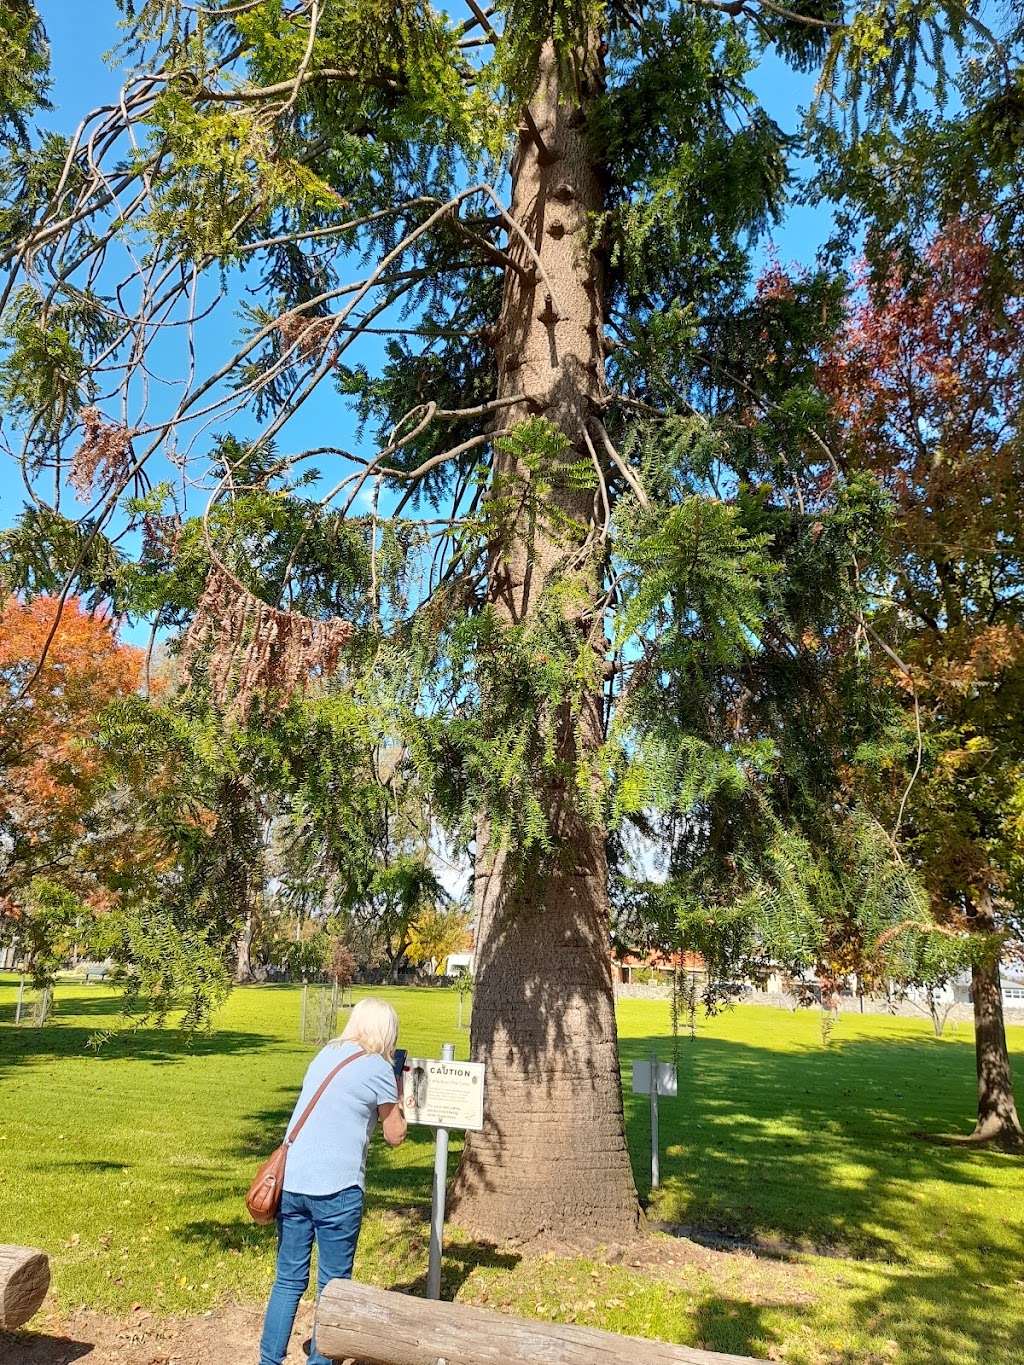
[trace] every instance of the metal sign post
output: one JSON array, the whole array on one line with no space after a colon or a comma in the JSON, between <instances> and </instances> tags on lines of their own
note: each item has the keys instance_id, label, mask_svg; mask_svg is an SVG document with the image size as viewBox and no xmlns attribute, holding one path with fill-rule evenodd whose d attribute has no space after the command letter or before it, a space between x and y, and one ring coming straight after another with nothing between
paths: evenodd
<instances>
[{"instance_id":1,"label":"metal sign post","mask_svg":"<svg viewBox=\"0 0 1024 1365\"><path fill-rule=\"evenodd\" d=\"M446 1198L449 1133L451 1128L478 1130L483 1127L483 1097L485 1068L482 1063L455 1062L455 1045L447 1043L442 1046L442 1059L407 1058L404 1069L403 1106L407 1122L435 1127L435 1149L427 1285L427 1298L440 1299L441 1259Z\"/></svg>"},{"instance_id":2,"label":"metal sign post","mask_svg":"<svg viewBox=\"0 0 1024 1365\"><path fill-rule=\"evenodd\" d=\"M678 1081L676 1068L668 1063L659 1063L656 1056L652 1054L648 1062L634 1062L632 1069L632 1088L634 1093L650 1093L652 1190L660 1187L659 1122L658 1094L674 1097L678 1092Z\"/></svg>"},{"instance_id":3,"label":"metal sign post","mask_svg":"<svg viewBox=\"0 0 1024 1365\"><path fill-rule=\"evenodd\" d=\"M437 1127L435 1131L435 1148L427 1284L427 1298L440 1300L441 1262L446 1197L449 1130L445 1127ZM442 1049L442 1061L453 1061L455 1056L454 1044L443 1044Z\"/></svg>"},{"instance_id":4,"label":"metal sign post","mask_svg":"<svg viewBox=\"0 0 1024 1365\"><path fill-rule=\"evenodd\" d=\"M659 1139L658 1082L657 1056L652 1054L650 1059L651 1075L652 1079L650 1095L651 1123L651 1155L652 1189L660 1188Z\"/></svg>"}]
</instances>

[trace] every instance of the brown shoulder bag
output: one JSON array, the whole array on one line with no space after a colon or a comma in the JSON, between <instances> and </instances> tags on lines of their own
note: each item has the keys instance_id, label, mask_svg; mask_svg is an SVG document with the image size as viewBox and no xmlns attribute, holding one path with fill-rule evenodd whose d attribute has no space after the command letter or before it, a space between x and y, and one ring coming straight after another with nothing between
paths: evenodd
<instances>
[{"instance_id":1,"label":"brown shoulder bag","mask_svg":"<svg viewBox=\"0 0 1024 1365\"><path fill-rule=\"evenodd\" d=\"M316 1104L327 1087L342 1068L366 1054L365 1050L360 1049L333 1068L321 1084L303 1111L291 1132L260 1168L246 1196L246 1206L251 1217L258 1224L269 1224L275 1220L280 1202L288 1148L292 1145Z\"/></svg>"}]
</instances>

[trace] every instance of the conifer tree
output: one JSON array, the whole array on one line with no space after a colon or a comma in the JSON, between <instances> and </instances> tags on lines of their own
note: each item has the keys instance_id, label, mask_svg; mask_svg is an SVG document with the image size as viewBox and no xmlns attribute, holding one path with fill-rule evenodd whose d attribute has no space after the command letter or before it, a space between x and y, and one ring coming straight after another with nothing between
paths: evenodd
<instances>
[{"instance_id":1,"label":"conifer tree","mask_svg":"<svg viewBox=\"0 0 1024 1365\"><path fill-rule=\"evenodd\" d=\"M489 1064L486 1129L470 1136L453 1191L456 1218L492 1238L550 1235L582 1242L628 1238L641 1217L625 1144L608 947L607 822L663 804L684 824L717 792L757 789L771 806L781 697L799 688L817 617L834 622L857 589L850 539L864 491L841 482L809 503L776 410L740 421L745 354L729 346L729 320L746 306L751 241L784 209L789 141L752 94L748 75L768 49L802 70L818 68L835 138L856 134L856 118L908 113L917 69L964 40L970 16L927 0L844 8L831 0L712 0L635 6L627 0L513 0L453 18L417 0L124 0L123 99L88 116L70 141L47 135L5 161L2 400L8 441L35 498L5 545L9 576L20 586L96 589L168 627L186 627L185 662L231 726L254 725L315 677L376 690L444 815L474 841L476 945L472 1053ZM324 388L350 400L378 444L368 458L325 436L290 453L294 413ZM247 335L232 353L210 319L232 305L243 312ZM181 491L204 483L211 497L200 526L182 525ZM144 532L142 555L130 562L115 540L126 518ZM807 397L795 384L787 419L803 420ZM68 482L89 510L69 515ZM714 833L727 857L728 825Z\"/></svg>"}]
</instances>

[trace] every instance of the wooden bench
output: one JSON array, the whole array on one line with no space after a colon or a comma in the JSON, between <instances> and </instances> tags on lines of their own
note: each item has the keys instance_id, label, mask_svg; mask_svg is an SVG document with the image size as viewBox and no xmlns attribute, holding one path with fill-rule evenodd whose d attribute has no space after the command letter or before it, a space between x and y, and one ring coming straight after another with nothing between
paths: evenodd
<instances>
[{"instance_id":1,"label":"wooden bench","mask_svg":"<svg viewBox=\"0 0 1024 1365\"><path fill-rule=\"evenodd\" d=\"M321 1297L316 1314L316 1343L321 1354L336 1361L351 1359L362 1365L638 1365L752 1365L753 1358L707 1351L594 1329L515 1317L476 1307L422 1299L343 1280L330 1280Z\"/></svg>"}]
</instances>

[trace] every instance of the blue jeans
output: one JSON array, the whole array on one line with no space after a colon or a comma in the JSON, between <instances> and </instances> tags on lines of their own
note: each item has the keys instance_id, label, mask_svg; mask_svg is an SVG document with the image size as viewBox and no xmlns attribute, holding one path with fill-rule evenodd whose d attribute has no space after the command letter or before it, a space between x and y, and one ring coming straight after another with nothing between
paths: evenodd
<instances>
[{"instance_id":1,"label":"blue jeans","mask_svg":"<svg viewBox=\"0 0 1024 1365\"><path fill-rule=\"evenodd\" d=\"M277 1219L278 1237L276 1276L265 1319L261 1341L260 1365L281 1365L285 1357L299 1302L309 1283L312 1248L315 1238L318 1255L318 1299L328 1281L335 1278L350 1278L363 1214L364 1194L360 1187L353 1186L333 1194L317 1197L283 1190ZM326 1358L317 1351L314 1334L308 1365L330 1365Z\"/></svg>"}]
</instances>

